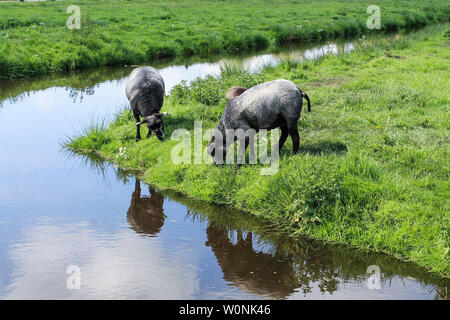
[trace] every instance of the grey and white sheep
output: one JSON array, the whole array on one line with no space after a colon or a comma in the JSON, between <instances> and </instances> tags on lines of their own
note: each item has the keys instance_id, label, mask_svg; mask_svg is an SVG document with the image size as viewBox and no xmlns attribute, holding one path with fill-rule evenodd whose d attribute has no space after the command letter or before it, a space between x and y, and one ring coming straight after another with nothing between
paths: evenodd
<instances>
[{"instance_id":1,"label":"grey and white sheep","mask_svg":"<svg viewBox=\"0 0 450 320\"><path fill-rule=\"evenodd\" d=\"M232 143L237 139L227 139L227 130L231 129L235 131L239 129L246 131L252 128L256 132L262 129L272 130L279 127L281 130L281 134L279 142L279 149L280 151L289 134L293 142L293 153L296 154L299 149L299 133L297 127L298 120L302 110L302 99L305 98L308 104L308 111L311 111L310 99L307 94L301 91L293 82L282 79L271 81L257 85L228 101L223 114L207 149L208 153L216 160L216 154L219 162L226 159L226 153L229 146L228 141ZM249 145L246 137L245 144L245 149ZM222 139L215 139L218 135Z\"/></svg>"}]
</instances>

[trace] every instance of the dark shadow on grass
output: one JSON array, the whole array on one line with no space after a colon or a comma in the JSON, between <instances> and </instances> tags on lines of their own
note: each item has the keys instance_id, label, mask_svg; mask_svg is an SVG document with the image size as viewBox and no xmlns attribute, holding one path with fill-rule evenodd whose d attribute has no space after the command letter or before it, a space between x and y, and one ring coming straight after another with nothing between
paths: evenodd
<instances>
[{"instance_id":1,"label":"dark shadow on grass","mask_svg":"<svg viewBox=\"0 0 450 320\"><path fill-rule=\"evenodd\" d=\"M164 121L165 131L166 137L170 137L170 136L174 130L181 128L186 128L184 129L190 130L193 128L195 120L193 116L191 117L176 115L170 115L163 119L165 120Z\"/></svg>"},{"instance_id":2,"label":"dark shadow on grass","mask_svg":"<svg viewBox=\"0 0 450 320\"><path fill-rule=\"evenodd\" d=\"M300 143L299 150L299 154L322 155L335 153L333 154L345 154L348 150L347 146L343 143L338 141L323 140L318 142L310 143ZM287 155L289 156L292 155L292 149L288 148L285 145L281 151L280 149L280 156Z\"/></svg>"},{"instance_id":3,"label":"dark shadow on grass","mask_svg":"<svg viewBox=\"0 0 450 320\"><path fill-rule=\"evenodd\" d=\"M337 154L342 154L347 152L348 150L347 146L341 142L328 140L324 140L318 142L300 145L299 150L300 153L304 154L308 153L313 155L328 154L334 153Z\"/></svg>"}]
</instances>

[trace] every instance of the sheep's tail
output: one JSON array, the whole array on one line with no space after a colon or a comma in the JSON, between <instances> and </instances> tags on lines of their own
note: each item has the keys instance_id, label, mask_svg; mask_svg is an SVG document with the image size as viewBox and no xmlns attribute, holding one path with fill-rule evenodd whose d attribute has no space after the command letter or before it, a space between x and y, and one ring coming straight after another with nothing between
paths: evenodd
<instances>
[{"instance_id":1,"label":"sheep's tail","mask_svg":"<svg viewBox=\"0 0 450 320\"><path fill-rule=\"evenodd\" d=\"M297 87L300 92L305 99L306 99L308 106L308 112L311 112L311 105L310 100L308 95L299 88Z\"/></svg>"}]
</instances>

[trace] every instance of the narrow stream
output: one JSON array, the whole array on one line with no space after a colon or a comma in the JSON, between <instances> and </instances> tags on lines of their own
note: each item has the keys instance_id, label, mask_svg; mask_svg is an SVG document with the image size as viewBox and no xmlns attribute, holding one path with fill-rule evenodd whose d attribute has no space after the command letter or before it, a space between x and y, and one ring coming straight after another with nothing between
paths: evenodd
<instances>
[{"instance_id":1,"label":"narrow stream","mask_svg":"<svg viewBox=\"0 0 450 320\"><path fill-rule=\"evenodd\" d=\"M162 193L137 180L130 174L105 163L68 154L60 149L60 141L79 130L94 118L107 119L128 103L124 91L127 76L133 67L104 68L65 75L54 75L30 79L0 82L0 299L262 299L448 299L448 282L432 277L413 265L383 255L324 245L305 239L295 240L286 238L265 222L229 209L193 202L175 193ZM186 61L182 64L158 65L165 80L168 91L182 80L190 81L200 76L218 76L223 65L241 65L253 72L268 64L275 65L282 59L304 60L353 50L354 44L350 42L305 48L290 48L276 54L262 53L238 57L214 57L208 62ZM73 288L69 266L79 267L81 283L80 289ZM368 270L369 266L379 266L380 277L376 279Z\"/></svg>"}]
</instances>

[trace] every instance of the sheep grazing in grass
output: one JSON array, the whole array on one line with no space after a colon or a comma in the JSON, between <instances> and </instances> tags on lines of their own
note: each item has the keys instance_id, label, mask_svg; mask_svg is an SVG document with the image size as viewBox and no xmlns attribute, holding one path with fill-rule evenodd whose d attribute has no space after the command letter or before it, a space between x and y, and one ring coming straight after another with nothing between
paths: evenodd
<instances>
[{"instance_id":1,"label":"sheep grazing in grass","mask_svg":"<svg viewBox=\"0 0 450 320\"><path fill-rule=\"evenodd\" d=\"M151 133L153 130L159 140L164 140L164 130L162 117L166 115L168 112L160 113L163 104L165 92L165 86L164 81L158 70L149 66L144 67L138 67L131 72L126 85L126 95L130 102L131 109L136 120L137 133L136 134L136 141L141 140L140 131L140 125L146 123L148 128L147 138L151 137ZM140 119L142 117L142 122Z\"/></svg>"},{"instance_id":2,"label":"sheep grazing in grass","mask_svg":"<svg viewBox=\"0 0 450 320\"><path fill-rule=\"evenodd\" d=\"M235 87L230 88L227 92L225 96L227 99L231 99L235 97L240 95L248 89L243 87L237 86L233 86Z\"/></svg>"},{"instance_id":3,"label":"sheep grazing in grass","mask_svg":"<svg viewBox=\"0 0 450 320\"><path fill-rule=\"evenodd\" d=\"M281 130L281 134L279 142L279 149L280 151L289 134L293 142L293 153L296 154L299 149L299 133L297 127L298 120L300 116L304 97L308 103L308 111L311 112L310 100L307 94L301 91L293 82L282 79L278 79L273 81L262 83L247 90L240 95L228 101L222 117L208 146L208 153L212 156L216 163L221 162L226 158L226 154L229 144L237 140L237 137L227 137L227 132L235 132L240 129L245 131L252 129L256 132L262 129L272 130L279 127ZM249 137L245 137L245 150L249 143Z\"/></svg>"}]
</instances>

